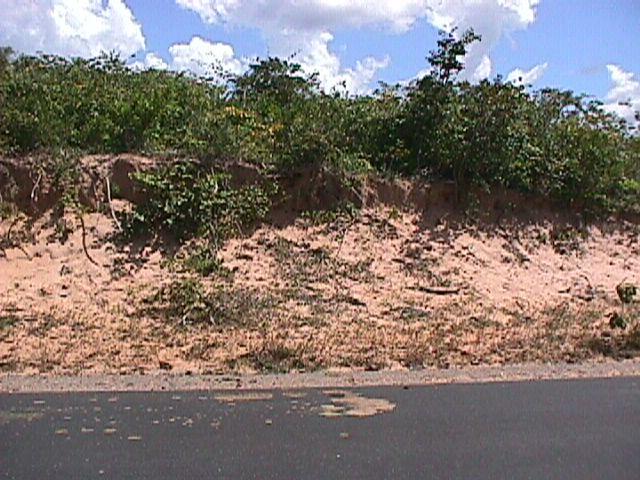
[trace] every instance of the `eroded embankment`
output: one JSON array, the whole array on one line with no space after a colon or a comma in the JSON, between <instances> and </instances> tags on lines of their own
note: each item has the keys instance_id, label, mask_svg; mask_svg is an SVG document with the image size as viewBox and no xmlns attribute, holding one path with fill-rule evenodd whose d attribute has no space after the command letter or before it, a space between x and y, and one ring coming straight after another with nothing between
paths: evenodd
<instances>
[{"instance_id":1,"label":"eroded embankment","mask_svg":"<svg viewBox=\"0 0 640 480\"><path fill-rule=\"evenodd\" d=\"M615 287L622 283L640 285L640 228L637 222L618 220L584 223L578 214L553 208L544 201L510 193L481 195L466 209L455 208L451 186L369 178L357 187L347 187L325 171L310 169L281 181L279 199L266 222L227 242L218 254L222 262L205 275L190 273L183 266L191 248L159 237L124 240L118 233L116 218L146 198L129 174L154 167L158 160L132 156L83 158L78 212L60 213L56 208L62 195L47 172L4 160L0 188L4 200L11 197L23 213L8 212L0 224L0 366L4 372L33 373L124 373L169 370L176 372L210 373L351 367L361 369L403 368L618 358L633 357L640 349L636 303L622 307ZM255 168L232 164L228 168L237 186L265 180ZM615 313L625 318L626 328L621 328Z\"/></svg>"}]
</instances>

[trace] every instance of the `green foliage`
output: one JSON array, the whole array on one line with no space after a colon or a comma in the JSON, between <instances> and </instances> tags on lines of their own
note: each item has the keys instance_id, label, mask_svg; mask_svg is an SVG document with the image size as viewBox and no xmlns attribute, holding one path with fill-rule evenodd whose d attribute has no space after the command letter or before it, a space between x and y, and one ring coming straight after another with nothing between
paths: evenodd
<instances>
[{"instance_id":1,"label":"green foliage","mask_svg":"<svg viewBox=\"0 0 640 480\"><path fill-rule=\"evenodd\" d=\"M616 286L616 291L618 296L623 305L632 303L635 296L637 295L638 289L634 284L626 283L622 283Z\"/></svg>"},{"instance_id":2,"label":"green foliage","mask_svg":"<svg viewBox=\"0 0 640 480\"><path fill-rule=\"evenodd\" d=\"M216 172L196 162L179 162L153 171L137 174L136 179L143 189L147 197L146 201L138 206L126 223L129 232L136 233L158 229L168 231L181 241L196 237L203 237L217 245L225 239L266 215L270 206L270 193L264 188L253 186L237 189L230 187L228 175Z\"/></svg>"},{"instance_id":3,"label":"green foliage","mask_svg":"<svg viewBox=\"0 0 640 480\"><path fill-rule=\"evenodd\" d=\"M255 61L243 75L220 75L227 83L164 71L134 71L112 53L88 60L63 58L48 55L15 57L9 49L0 49L0 152L5 154L68 151L87 153L143 152L195 158L202 161L237 160L263 165L281 174L309 165L326 166L343 173L365 173L371 170L455 181L459 201L466 201L471 189L500 187L540 194L593 212L640 211L640 139L622 120L604 111L601 104L584 96L555 89L532 90L494 79L473 84L459 79L466 51L481 38L472 31L442 33L435 49L428 56L431 72L408 85L383 85L374 93L358 96L322 91L316 74L306 72L292 59L269 58ZM223 175L180 167L172 174L167 171L139 177L152 198L147 210L135 212L141 224L163 226L181 237L228 231L232 212L250 212L248 207L225 209L224 205L251 201L252 195L263 196L256 189L231 192ZM194 213L185 207L195 201ZM204 220L214 211L213 222Z\"/></svg>"},{"instance_id":4,"label":"green foliage","mask_svg":"<svg viewBox=\"0 0 640 480\"><path fill-rule=\"evenodd\" d=\"M6 103L0 114L0 146L11 152L23 152L61 148L91 152L158 151L172 151L210 153L204 142L214 140L218 118L216 114L222 105L222 90L178 74L153 71L135 72L129 69L119 57L109 54L89 60L77 59L71 60L49 55L34 57L22 56L11 62L9 68L0 69L0 97Z\"/></svg>"},{"instance_id":5,"label":"green foliage","mask_svg":"<svg viewBox=\"0 0 640 480\"><path fill-rule=\"evenodd\" d=\"M146 302L151 310L161 310L164 317L174 321L181 326L211 325L221 327L257 324L274 306L271 298L260 296L254 291L222 286L208 286L199 279L194 277L184 277L173 281L157 290Z\"/></svg>"},{"instance_id":6,"label":"green foliage","mask_svg":"<svg viewBox=\"0 0 640 480\"><path fill-rule=\"evenodd\" d=\"M358 213L357 206L351 202L344 202L329 210L316 210L303 212L302 218L308 220L310 224L317 226L319 225L332 224L338 222L347 222L357 217Z\"/></svg>"},{"instance_id":7,"label":"green foliage","mask_svg":"<svg viewBox=\"0 0 640 480\"><path fill-rule=\"evenodd\" d=\"M18 323L18 319L16 317L10 316L0 316L0 331L11 328L12 327L16 324Z\"/></svg>"},{"instance_id":8,"label":"green foliage","mask_svg":"<svg viewBox=\"0 0 640 480\"><path fill-rule=\"evenodd\" d=\"M468 30L458 41L453 34L445 35L439 42L439 50L429 57L434 72L422 78L409 88L406 117L400 135L410 152L400 170L409 172L426 171L433 175L455 180L459 200L464 200L472 187L492 188L497 186L547 195L566 204L574 204L592 212L635 209L638 202L637 188L640 160L637 149L637 140L619 118L605 112L600 103L570 92L548 89L529 94L525 87L502 82L501 77L473 84L453 80L460 69L459 60L471 43L480 38Z\"/></svg>"},{"instance_id":9,"label":"green foliage","mask_svg":"<svg viewBox=\"0 0 640 480\"><path fill-rule=\"evenodd\" d=\"M18 212L16 206L12 203L4 201L0 201L0 220L4 221L12 218L16 216Z\"/></svg>"},{"instance_id":10,"label":"green foliage","mask_svg":"<svg viewBox=\"0 0 640 480\"><path fill-rule=\"evenodd\" d=\"M610 328L615 329L621 329L623 330L627 328L628 324L627 320L625 319L623 315L622 315L617 312L613 312L610 317L609 320L609 324Z\"/></svg>"},{"instance_id":11,"label":"green foliage","mask_svg":"<svg viewBox=\"0 0 640 480\"><path fill-rule=\"evenodd\" d=\"M11 63L11 58L13 54L13 50L9 47L0 47L0 74L3 74L9 67Z\"/></svg>"},{"instance_id":12,"label":"green foliage","mask_svg":"<svg viewBox=\"0 0 640 480\"><path fill-rule=\"evenodd\" d=\"M307 76L300 65L287 60L270 57L267 59L251 64L248 71L244 74L232 79L235 100L245 103L251 103L262 108L263 112L277 116L285 116L292 106L297 100L311 97L319 91L319 86L316 75Z\"/></svg>"},{"instance_id":13,"label":"green foliage","mask_svg":"<svg viewBox=\"0 0 640 480\"><path fill-rule=\"evenodd\" d=\"M188 270L203 276L209 276L215 273L224 276L228 276L231 272L226 268L224 266L215 249L209 244L194 249L182 262L182 266Z\"/></svg>"},{"instance_id":14,"label":"green foliage","mask_svg":"<svg viewBox=\"0 0 640 480\"><path fill-rule=\"evenodd\" d=\"M206 290L202 282L195 278L188 277L183 279L176 280L167 286L159 290L151 300L154 302L163 302L169 305L169 314L179 319L180 323L184 325L204 323L215 323L215 317L210 304Z\"/></svg>"},{"instance_id":15,"label":"green foliage","mask_svg":"<svg viewBox=\"0 0 640 480\"><path fill-rule=\"evenodd\" d=\"M469 45L476 41L480 41L481 37L475 33L472 29L465 31L460 38L456 38L456 27L452 31L448 32L443 31L439 32L440 39L437 42L437 50L431 51L427 59L433 70L432 76L439 81L446 83L455 77L464 67L463 61Z\"/></svg>"}]
</instances>

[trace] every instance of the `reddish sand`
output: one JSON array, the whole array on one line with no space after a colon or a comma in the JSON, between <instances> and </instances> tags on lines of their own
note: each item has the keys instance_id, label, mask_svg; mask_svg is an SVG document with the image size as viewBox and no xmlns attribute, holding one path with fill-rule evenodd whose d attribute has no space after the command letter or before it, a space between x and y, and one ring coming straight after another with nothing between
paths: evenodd
<instances>
[{"instance_id":1,"label":"reddish sand","mask_svg":"<svg viewBox=\"0 0 640 480\"><path fill-rule=\"evenodd\" d=\"M166 266L167 255L149 245L120 244L112 240L116 228L109 212L84 215L88 250L96 266L83 253L81 228L76 216L65 217L71 232L66 242L59 241L49 212L32 225L7 219L0 224L0 237L22 238L21 242L7 242L0 252L0 371L24 373L119 373L156 371L160 368L177 372L210 373L347 367L367 369L514 363L534 361L575 361L634 355L640 344L635 332L610 329L608 315L621 309L615 288L621 281L640 284L640 229L636 223L614 222L592 224L578 231L543 210L472 223L447 207L385 201L383 192L373 197L355 218L344 216L320 225L301 218L278 226L266 224L245 237L229 241L220 254L225 266L234 273L228 278L216 274L200 280L210 292L223 291L224 315L211 318L224 324L186 325L149 301L158 288L186 275ZM626 312L633 319L639 307L631 305ZM128 208L126 202L115 202L116 209Z\"/></svg>"}]
</instances>

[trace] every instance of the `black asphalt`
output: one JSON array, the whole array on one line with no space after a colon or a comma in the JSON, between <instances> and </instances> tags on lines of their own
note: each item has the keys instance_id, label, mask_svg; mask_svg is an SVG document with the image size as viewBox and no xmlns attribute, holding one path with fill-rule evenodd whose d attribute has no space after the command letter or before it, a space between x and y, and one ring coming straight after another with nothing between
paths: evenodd
<instances>
[{"instance_id":1,"label":"black asphalt","mask_svg":"<svg viewBox=\"0 0 640 480\"><path fill-rule=\"evenodd\" d=\"M623 379L413 387L408 389L387 387L355 389L365 396L386 399L397 404L394 411L364 418L324 418L319 415L320 405L331 402L322 390L307 390L304 398L293 399L275 391L271 400L237 402L231 405L214 399L215 392L0 395L0 473L3 477L23 480L112 478L117 479L345 479L640 479L640 378Z\"/></svg>"}]
</instances>

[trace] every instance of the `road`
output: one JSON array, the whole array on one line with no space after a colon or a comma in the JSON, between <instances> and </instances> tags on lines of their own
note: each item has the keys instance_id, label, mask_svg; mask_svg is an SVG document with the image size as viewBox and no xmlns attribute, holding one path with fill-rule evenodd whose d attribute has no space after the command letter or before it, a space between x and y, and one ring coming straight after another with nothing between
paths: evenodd
<instances>
[{"instance_id":1,"label":"road","mask_svg":"<svg viewBox=\"0 0 640 480\"><path fill-rule=\"evenodd\" d=\"M111 478L118 479L440 479L640 479L640 377L603 380L557 381L434 386L404 388L392 387L368 388L337 392L315 389L293 392L249 392L236 399L220 392L140 393L0 394L0 476L22 480Z\"/></svg>"}]
</instances>

